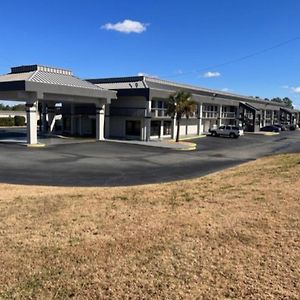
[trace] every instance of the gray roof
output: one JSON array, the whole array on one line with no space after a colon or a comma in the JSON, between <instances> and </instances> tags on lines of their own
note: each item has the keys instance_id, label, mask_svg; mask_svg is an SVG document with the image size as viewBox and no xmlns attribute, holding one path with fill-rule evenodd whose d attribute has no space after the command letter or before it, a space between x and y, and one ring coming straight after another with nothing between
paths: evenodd
<instances>
[{"instance_id":1,"label":"gray roof","mask_svg":"<svg viewBox=\"0 0 300 300\"><path fill-rule=\"evenodd\" d=\"M101 78L99 79L89 79L87 80L103 88L115 90L137 88L135 89L144 88L155 89L160 90L171 91L176 91L180 89L186 90L194 94L207 96L218 97L226 99L248 102L255 106L264 105L272 106L277 109L283 106L283 104L264 100L265 99L241 95L222 91L218 90L211 89L185 84L164 80L157 78L146 76L131 76L129 77ZM263 106L259 107L262 108Z\"/></svg>"},{"instance_id":2,"label":"gray roof","mask_svg":"<svg viewBox=\"0 0 300 300\"><path fill-rule=\"evenodd\" d=\"M71 71L66 70L57 68L43 66L37 65L31 65L29 66L25 66L15 67L11 68L11 73L3 75L0 75L0 82L24 81L42 83L55 85L59 85L75 87L91 89L100 90L104 89L91 83L87 81L79 79L79 78L74 76Z\"/></svg>"},{"instance_id":3,"label":"gray roof","mask_svg":"<svg viewBox=\"0 0 300 300\"><path fill-rule=\"evenodd\" d=\"M81 79L73 75L73 73L69 70L38 65L30 65L11 68L11 73L3 75L0 75L0 92L5 96L9 92L23 91L27 93L36 93L40 99L44 98L48 100L56 99L60 97L65 101L72 98L77 97L76 101L79 102L81 97L82 102L99 101L96 99L111 99L116 98L116 91L108 90ZM22 97L15 94L13 100L24 100L24 94Z\"/></svg>"}]
</instances>

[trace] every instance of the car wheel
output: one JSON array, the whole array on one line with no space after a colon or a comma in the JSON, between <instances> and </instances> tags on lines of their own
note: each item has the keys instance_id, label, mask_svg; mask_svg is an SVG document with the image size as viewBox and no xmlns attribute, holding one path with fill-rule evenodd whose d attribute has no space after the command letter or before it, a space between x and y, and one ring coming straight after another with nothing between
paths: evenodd
<instances>
[{"instance_id":1,"label":"car wheel","mask_svg":"<svg viewBox=\"0 0 300 300\"><path fill-rule=\"evenodd\" d=\"M233 133L230 133L229 136L231 138L235 138L237 136Z\"/></svg>"},{"instance_id":2,"label":"car wheel","mask_svg":"<svg viewBox=\"0 0 300 300\"><path fill-rule=\"evenodd\" d=\"M215 137L217 136L217 133L214 131L212 131L211 134L214 138Z\"/></svg>"}]
</instances>

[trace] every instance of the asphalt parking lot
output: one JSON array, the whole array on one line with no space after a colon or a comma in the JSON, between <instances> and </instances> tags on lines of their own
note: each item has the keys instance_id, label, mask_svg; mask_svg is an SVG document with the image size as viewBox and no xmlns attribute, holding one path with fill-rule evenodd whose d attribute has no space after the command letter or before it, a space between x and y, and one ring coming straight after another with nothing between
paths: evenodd
<instances>
[{"instance_id":1,"label":"asphalt parking lot","mask_svg":"<svg viewBox=\"0 0 300 300\"><path fill-rule=\"evenodd\" d=\"M206 137L194 140L197 145L197 151L181 151L127 144L122 144L111 142L93 142L51 145L45 148L28 148L16 143L0 143L0 182L5 183L64 186L114 186L156 183L191 178L201 176L249 161L265 155L280 153L300 152L300 131L291 131L272 136L267 136L248 134L238 139Z\"/></svg>"}]
</instances>

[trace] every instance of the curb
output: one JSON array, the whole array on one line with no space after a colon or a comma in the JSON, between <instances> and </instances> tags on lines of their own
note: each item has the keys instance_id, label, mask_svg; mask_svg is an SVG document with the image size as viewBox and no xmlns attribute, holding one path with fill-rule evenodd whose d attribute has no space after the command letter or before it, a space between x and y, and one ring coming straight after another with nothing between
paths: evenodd
<instances>
[{"instance_id":1,"label":"curb","mask_svg":"<svg viewBox=\"0 0 300 300\"><path fill-rule=\"evenodd\" d=\"M191 151L196 150L197 146L197 144L196 143L186 142L178 142L180 146L180 144L183 145L190 146L186 148L170 148L172 149L180 151ZM168 143L172 144L176 144L176 142L174 141L169 141Z\"/></svg>"},{"instance_id":2,"label":"curb","mask_svg":"<svg viewBox=\"0 0 300 300\"><path fill-rule=\"evenodd\" d=\"M29 148L43 148L47 145L43 144L27 144L25 145Z\"/></svg>"},{"instance_id":3,"label":"curb","mask_svg":"<svg viewBox=\"0 0 300 300\"><path fill-rule=\"evenodd\" d=\"M192 137L180 138L180 141L189 140L191 140L203 138L207 136L207 135L202 134L200 135L194 136Z\"/></svg>"}]
</instances>

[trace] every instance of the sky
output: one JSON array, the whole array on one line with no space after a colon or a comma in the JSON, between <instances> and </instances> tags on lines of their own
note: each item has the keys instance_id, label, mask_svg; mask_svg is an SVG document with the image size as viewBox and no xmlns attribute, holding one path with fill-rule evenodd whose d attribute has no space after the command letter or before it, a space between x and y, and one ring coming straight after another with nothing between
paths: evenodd
<instances>
[{"instance_id":1,"label":"sky","mask_svg":"<svg viewBox=\"0 0 300 300\"><path fill-rule=\"evenodd\" d=\"M176 0L142 0L138 1L110 0L42 0L1 1L0 36L0 74L8 73L11 66L39 64L71 69L76 76L83 78L94 78L128 76L144 74L168 80L241 94L269 98L286 96L292 99L296 107L300 109L300 0L294 0Z\"/></svg>"}]
</instances>

